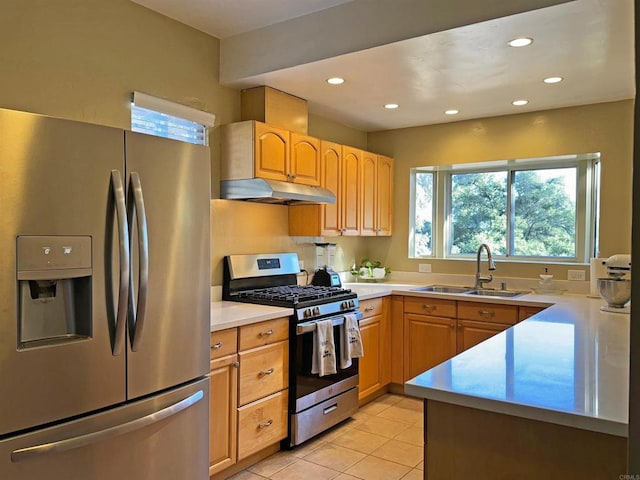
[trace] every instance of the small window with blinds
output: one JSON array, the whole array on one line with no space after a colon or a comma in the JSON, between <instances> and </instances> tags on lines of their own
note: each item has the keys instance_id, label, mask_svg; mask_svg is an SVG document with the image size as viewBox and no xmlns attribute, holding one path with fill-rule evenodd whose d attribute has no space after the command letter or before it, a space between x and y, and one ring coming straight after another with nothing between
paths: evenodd
<instances>
[{"instance_id":1,"label":"small window with blinds","mask_svg":"<svg viewBox=\"0 0 640 480\"><path fill-rule=\"evenodd\" d=\"M202 145L208 145L208 133L209 127L213 127L215 120L215 115L183 105L154 97L138 92L134 92L131 107L131 131Z\"/></svg>"}]
</instances>

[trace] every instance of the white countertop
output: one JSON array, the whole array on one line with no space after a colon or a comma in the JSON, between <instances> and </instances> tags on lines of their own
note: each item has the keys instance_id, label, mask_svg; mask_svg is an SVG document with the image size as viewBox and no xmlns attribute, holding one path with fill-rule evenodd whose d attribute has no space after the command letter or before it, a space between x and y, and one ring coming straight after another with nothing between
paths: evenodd
<instances>
[{"instance_id":1,"label":"white countertop","mask_svg":"<svg viewBox=\"0 0 640 480\"><path fill-rule=\"evenodd\" d=\"M287 308L275 307L244 303L225 301L217 301L211 303L211 321L210 326L212 332L277 318L286 317L293 315L293 309Z\"/></svg>"},{"instance_id":2,"label":"white countertop","mask_svg":"<svg viewBox=\"0 0 640 480\"><path fill-rule=\"evenodd\" d=\"M446 298L459 300L521 305L552 306L532 317L408 381L405 385L405 392L413 396L621 436L628 436L629 344L630 315L601 312L602 300L579 295L548 295L528 294L514 298L471 297L466 295L415 292L416 284L380 283L346 283L342 286L356 291L360 300L394 294ZM291 309L222 301L212 303L211 332L293 314Z\"/></svg>"}]
</instances>

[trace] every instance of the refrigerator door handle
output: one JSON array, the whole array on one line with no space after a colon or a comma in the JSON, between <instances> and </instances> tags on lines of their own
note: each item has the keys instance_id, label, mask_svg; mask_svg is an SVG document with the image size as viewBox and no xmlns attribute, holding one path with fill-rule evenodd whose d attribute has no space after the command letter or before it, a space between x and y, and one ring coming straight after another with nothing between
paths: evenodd
<instances>
[{"instance_id":1,"label":"refrigerator door handle","mask_svg":"<svg viewBox=\"0 0 640 480\"><path fill-rule=\"evenodd\" d=\"M118 170L111 170L111 179L116 208L116 213L118 229L119 261L120 268L119 277L119 290L115 332L113 346L113 355L117 356L121 354L123 349L125 338L126 317L130 290L129 278L130 274L129 237L125 199L125 193L121 175Z\"/></svg>"},{"instance_id":2,"label":"refrigerator door handle","mask_svg":"<svg viewBox=\"0 0 640 480\"><path fill-rule=\"evenodd\" d=\"M137 226L139 259L138 292L138 296L136 308L133 308L134 298L130 296L130 304L131 326L130 330L131 340L131 350L136 351L139 349L142 337L146 315L146 307L148 295L149 263L149 252L147 220L142 187L138 172L131 172L130 180L131 184L130 193L132 193ZM130 229L133 215L131 211L129 215Z\"/></svg>"},{"instance_id":3,"label":"refrigerator door handle","mask_svg":"<svg viewBox=\"0 0 640 480\"><path fill-rule=\"evenodd\" d=\"M127 433L140 429L163 420L176 414L190 407L202 399L205 394L200 390L186 398L160 410L128 422L79 436L14 450L11 454L11 461L15 463L45 454L66 451L82 447L93 444Z\"/></svg>"}]
</instances>

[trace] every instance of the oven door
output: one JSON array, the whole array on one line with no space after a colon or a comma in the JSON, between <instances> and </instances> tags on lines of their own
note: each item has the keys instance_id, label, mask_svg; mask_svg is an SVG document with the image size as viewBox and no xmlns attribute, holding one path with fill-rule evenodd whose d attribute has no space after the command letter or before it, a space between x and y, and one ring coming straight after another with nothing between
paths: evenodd
<instances>
[{"instance_id":1,"label":"oven door","mask_svg":"<svg viewBox=\"0 0 640 480\"><path fill-rule=\"evenodd\" d=\"M337 374L321 376L311 373L312 366L313 342L315 327L314 323L320 320L326 320L326 318L296 324L296 331L293 356L292 369L295 397L295 412L300 412L325 400L357 387L358 383L358 359L353 357L351 366L344 369L340 368L341 349L340 344L341 326L344 322L344 315L330 317L334 325L333 329L337 367ZM355 313L359 321L362 316L360 311L348 312Z\"/></svg>"}]
</instances>

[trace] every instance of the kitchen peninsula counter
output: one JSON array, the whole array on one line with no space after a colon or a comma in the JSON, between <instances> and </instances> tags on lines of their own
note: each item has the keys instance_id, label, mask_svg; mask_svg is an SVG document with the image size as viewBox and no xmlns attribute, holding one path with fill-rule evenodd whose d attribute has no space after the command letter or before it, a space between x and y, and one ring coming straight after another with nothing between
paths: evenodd
<instances>
[{"instance_id":1,"label":"kitchen peninsula counter","mask_svg":"<svg viewBox=\"0 0 640 480\"><path fill-rule=\"evenodd\" d=\"M470 295L415 292L416 285L397 285L380 283L369 285L354 284L346 285L364 298L386 295L416 296L478 302L540 306L548 308L404 383L406 394L425 399L425 478L517 478L521 479L616 478L625 473L628 424L629 360L629 315L601 312L602 300L581 295L549 295L527 294L513 298L478 297Z\"/></svg>"}]
</instances>

